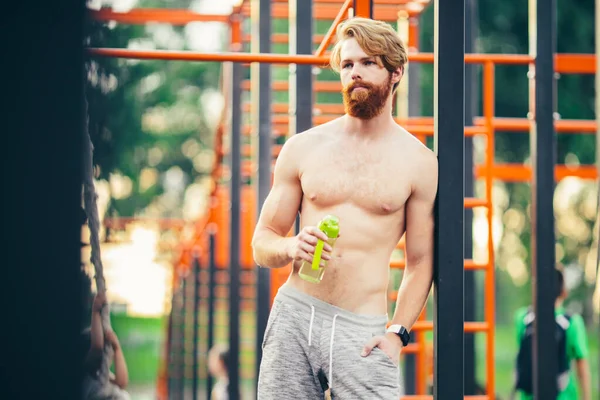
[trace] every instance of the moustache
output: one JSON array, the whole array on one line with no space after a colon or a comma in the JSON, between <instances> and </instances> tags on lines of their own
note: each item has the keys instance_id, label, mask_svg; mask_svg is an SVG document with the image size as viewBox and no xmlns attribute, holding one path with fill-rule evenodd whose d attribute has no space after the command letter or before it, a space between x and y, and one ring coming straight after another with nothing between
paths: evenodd
<instances>
[{"instance_id":1,"label":"moustache","mask_svg":"<svg viewBox=\"0 0 600 400\"><path fill-rule=\"evenodd\" d=\"M362 88L366 89L370 91L374 89L374 85L371 84L366 82L352 82L346 86L346 92L349 93L356 89L361 88Z\"/></svg>"}]
</instances>

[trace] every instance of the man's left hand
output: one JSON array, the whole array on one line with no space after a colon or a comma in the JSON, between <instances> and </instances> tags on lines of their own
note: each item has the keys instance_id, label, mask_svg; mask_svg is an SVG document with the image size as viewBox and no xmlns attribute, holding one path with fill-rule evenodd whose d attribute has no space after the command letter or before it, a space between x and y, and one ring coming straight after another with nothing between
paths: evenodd
<instances>
[{"instance_id":1,"label":"man's left hand","mask_svg":"<svg viewBox=\"0 0 600 400\"><path fill-rule=\"evenodd\" d=\"M369 355L373 348L377 347L381 350L392 360L395 365L399 365L399 360L400 354L402 347L402 343L400 339L397 334L391 333L386 333L385 335L375 336L368 341L365 345L361 354L361 356L365 357Z\"/></svg>"}]
</instances>

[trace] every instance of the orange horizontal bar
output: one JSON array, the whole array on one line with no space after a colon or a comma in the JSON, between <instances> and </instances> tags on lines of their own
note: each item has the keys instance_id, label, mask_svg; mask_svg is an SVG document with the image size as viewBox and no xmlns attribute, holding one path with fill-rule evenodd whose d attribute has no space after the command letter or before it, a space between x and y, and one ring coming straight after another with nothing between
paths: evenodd
<instances>
[{"instance_id":1,"label":"orange horizontal bar","mask_svg":"<svg viewBox=\"0 0 600 400\"><path fill-rule=\"evenodd\" d=\"M482 332L488 331L490 325L486 322L464 322L464 331L469 333ZM412 331L424 331L433 330L433 321L416 321L411 330Z\"/></svg>"},{"instance_id":2,"label":"orange horizontal bar","mask_svg":"<svg viewBox=\"0 0 600 400\"><path fill-rule=\"evenodd\" d=\"M272 136L277 137L286 136L289 130L288 125L288 121L289 117L285 116L277 116L273 118L278 122L272 125ZM403 125L403 127L413 135L417 135L434 136L434 127L425 125ZM465 127L465 136L469 137L473 136L486 134L486 130L485 127ZM313 124L318 125L331 121L340 116L330 115L325 115L321 116L313 116ZM246 136L253 133L252 126L249 125L242 128L242 134ZM400 119L397 119L399 123Z\"/></svg>"},{"instance_id":3,"label":"orange horizontal bar","mask_svg":"<svg viewBox=\"0 0 600 400\"><path fill-rule=\"evenodd\" d=\"M506 182L527 182L531 181L531 171L530 167L519 164L495 164L492 170L492 178ZM564 165L558 165L556 168L556 180L559 181L567 177L577 177L584 179L595 180L597 177L597 172L595 166L590 166L568 167ZM255 163L249 160L242 161L242 172L243 176L249 176L254 174ZM487 174L486 165L475 165L475 177L478 179L484 178ZM400 268L404 264L390 265L394 268ZM222 165L223 171L228 171L227 165ZM250 135L250 127L248 127L246 134ZM465 207L468 208L467 203L465 200Z\"/></svg>"},{"instance_id":4,"label":"orange horizontal bar","mask_svg":"<svg viewBox=\"0 0 600 400\"><path fill-rule=\"evenodd\" d=\"M433 400L433 396L431 395L407 395L400 397L400 400ZM464 395L464 400L490 400L490 397L486 395L466 395L465 397Z\"/></svg>"},{"instance_id":5,"label":"orange horizontal bar","mask_svg":"<svg viewBox=\"0 0 600 400\"><path fill-rule=\"evenodd\" d=\"M253 53L203 53L188 51L154 50L141 50L110 48L88 48L89 54L98 56L137 59L156 59L178 61L232 62L251 63L256 62L278 64L298 64L328 66L329 62L329 56L275 54ZM465 54L465 63L477 63L492 62L498 64L527 64L532 61L530 56L524 55L480 54ZM409 55L409 60L415 62L433 62L433 53L414 53Z\"/></svg>"},{"instance_id":6,"label":"orange horizontal bar","mask_svg":"<svg viewBox=\"0 0 600 400\"><path fill-rule=\"evenodd\" d=\"M280 33L273 33L271 36L271 43L282 44L289 44L289 35ZM326 35L320 34L313 34L313 44L320 44ZM247 43L251 41L251 35L247 34L243 36L243 41Z\"/></svg>"},{"instance_id":7,"label":"orange horizontal bar","mask_svg":"<svg viewBox=\"0 0 600 400\"><path fill-rule=\"evenodd\" d=\"M489 264L478 264L473 261L474 260L469 259L465 259L464 262L464 269L467 270L481 270L489 268ZM402 260L394 260L390 262L390 268L401 269L405 268L406 264L406 262L403 258Z\"/></svg>"},{"instance_id":8,"label":"orange horizontal bar","mask_svg":"<svg viewBox=\"0 0 600 400\"><path fill-rule=\"evenodd\" d=\"M291 64L328 65L330 59L326 56L318 57L311 55L262 54L258 53L229 53L225 52L221 53L203 53L187 51L155 50L141 50L110 48L89 48L88 51L91 55L107 57L125 58L132 59L155 59L175 61L193 61L216 62L233 62L248 63L257 62L277 64Z\"/></svg>"},{"instance_id":9,"label":"orange horizontal bar","mask_svg":"<svg viewBox=\"0 0 600 400\"><path fill-rule=\"evenodd\" d=\"M555 128L557 132L566 133L596 133L597 125L596 120L557 120L555 123ZM528 133L532 125L532 121L526 118L493 118L493 127L497 130L501 131L520 132ZM485 119L482 117L476 117L474 120L474 125L481 126L485 125Z\"/></svg>"},{"instance_id":10,"label":"orange horizontal bar","mask_svg":"<svg viewBox=\"0 0 600 400\"><path fill-rule=\"evenodd\" d=\"M567 119L556 121L555 126L558 133L585 133L596 134L597 124L595 120L576 120ZM531 127L531 121L526 118L516 118L498 117L493 119L492 123L494 130L509 132L519 132L528 133ZM331 104L314 104L313 109L315 115L326 114L344 114L344 106L340 103L333 103ZM433 125L434 121L432 117L412 117L402 120L396 120L402 124ZM339 86L334 90L336 81L317 81L314 85L314 90L332 92L339 91ZM287 114L290 106L285 103L276 103L272 105L272 112ZM485 118L481 117L476 117L473 124L478 127L485 127ZM284 85L284 81L278 81L282 83L274 84L274 90L287 90L287 86ZM244 103L243 108L244 111L250 111L251 103ZM249 85L245 83L243 87L249 89Z\"/></svg>"},{"instance_id":11,"label":"orange horizontal bar","mask_svg":"<svg viewBox=\"0 0 600 400\"><path fill-rule=\"evenodd\" d=\"M127 224L136 223L147 223L158 224L161 229L170 228L183 228L187 224L194 223L183 219L171 218L158 218L136 217L106 217L103 222L106 227L114 229L123 229Z\"/></svg>"},{"instance_id":12,"label":"orange horizontal bar","mask_svg":"<svg viewBox=\"0 0 600 400\"><path fill-rule=\"evenodd\" d=\"M167 23L173 25L184 25L194 22L215 22L228 23L230 19L230 15L222 14L200 14L187 9L167 9L141 8L135 9L125 12L116 12L111 8L103 8L100 10L89 10L89 14L95 21L106 22L113 21L124 24L144 24L152 22L161 23Z\"/></svg>"},{"instance_id":13,"label":"orange horizontal bar","mask_svg":"<svg viewBox=\"0 0 600 400\"><path fill-rule=\"evenodd\" d=\"M519 164L494 164L492 171L492 176L496 179L506 182L527 182L532 180L532 170L530 166ZM555 167L555 179L559 181L567 177L576 177L593 180L597 178L597 171L595 167L590 165L576 166L568 166L560 164ZM488 173L486 165L476 165L475 170L476 178L484 178Z\"/></svg>"},{"instance_id":14,"label":"orange horizontal bar","mask_svg":"<svg viewBox=\"0 0 600 400\"><path fill-rule=\"evenodd\" d=\"M489 203L486 199L472 198L465 198L464 200L464 204L465 208L488 207L489 207Z\"/></svg>"},{"instance_id":15,"label":"orange horizontal bar","mask_svg":"<svg viewBox=\"0 0 600 400\"><path fill-rule=\"evenodd\" d=\"M596 58L594 54L568 54L564 53L562 54L558 54L555 59L555 68L556 72L567 74L596 74Z\"/></svg>"},{"instance_id":16,"label":"orange horizontal bar","mask_svg":"<svg viewBox=\"0 0 600 400\"><path fill-rule=\"evenodd\" d=\"M318 3L313 5L313 20L334 20L341 8L341 4L333 4L330 2L325 3ZM396 22L398 18L399 7L391 3L389 4L381 4L374 7L373 18L379 20L390 22ZM271 10L271 17L274 19L289 19L289 5L286 3L273 3ZM251 16L250 8L250 4L246 4L242 9L243 16Z\"/></svg>"},{"instance_id":17,"label":"orange horizontal bar","mask_svg":"<svg viewBox=\"0 0 600 400\"><path fill-rule=\"evenodd\" d=\"M374 0L375 6L386 5L392 5L396 6L405 5L412 3L417 3L420 1L410 0ZM325 3L329 4L336 3L341 5L345 0L313 0L313 4L320 4ZM279 3L288 4L290 0L271 0L272 3Z\"/></svg>"}]
</instances>

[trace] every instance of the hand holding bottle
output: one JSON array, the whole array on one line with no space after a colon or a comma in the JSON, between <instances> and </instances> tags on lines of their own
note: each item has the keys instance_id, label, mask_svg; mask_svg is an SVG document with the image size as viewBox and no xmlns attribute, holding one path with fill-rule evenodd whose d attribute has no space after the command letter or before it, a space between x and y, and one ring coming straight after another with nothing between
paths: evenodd
<instances>
[{"instance_id":1,"label":"hand holding bottle","mask_svg":"<svg viewBox=\"0 0 600 400\"><path fill-rule=\"evenodd\" d=\"M333 249L327 242L329 239L325 233L315 226L306 226L295 236L288 250L288 256L294 261L305 261L312 264L316 248L320 239L323 243L323 251L321 257L321 263L323 266L325 262L331 259L330 253L331 253Z\"/></svg>"},{"instance_id":2,"label":"hand holding bottle","mask_svg":"<svg viewBox=\"0 0 600 400\"><path fill-rule=\"evenodd\" d=\"M301 266L298 273L301 278L312 283L320 283L323 277L326 265L331 258L331 254L335 242L339 236L339 219L333 215L326 215L319 223L316 231L312 227L310 231L312 233L310 238L312 253L311 251L309 259L303 258Z\"/></svg>"}]
</instances>

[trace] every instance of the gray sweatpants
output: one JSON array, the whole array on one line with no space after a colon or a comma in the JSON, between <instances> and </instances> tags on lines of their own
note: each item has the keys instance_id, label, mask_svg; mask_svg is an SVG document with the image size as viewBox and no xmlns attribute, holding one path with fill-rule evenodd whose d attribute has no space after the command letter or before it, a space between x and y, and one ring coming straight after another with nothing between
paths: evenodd
<instances>
[{"instance_id":1,"label":"gray sweatpants","mask_svg":"<svg viewBox=\"0 0 600 400\"><path fill-rule=\"evenodd\" d=\"M380 349L376 347L367 358L360 355L363 347L372 336L384 334L387 321L387 315L373 316L355 314L314 298L285 284L279 290L273 304L262 344L263 352L258 381L258 400L284 399L303 400L323 399L325 390L330 387L332 399L347 400L397 400L401 395L399 367Z\"/></svg>"}]
</instances>

